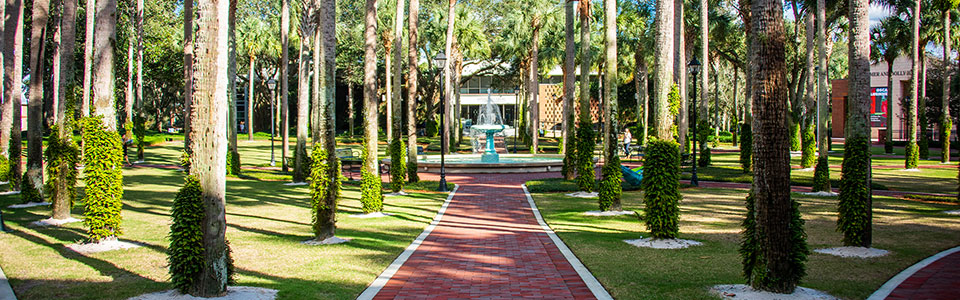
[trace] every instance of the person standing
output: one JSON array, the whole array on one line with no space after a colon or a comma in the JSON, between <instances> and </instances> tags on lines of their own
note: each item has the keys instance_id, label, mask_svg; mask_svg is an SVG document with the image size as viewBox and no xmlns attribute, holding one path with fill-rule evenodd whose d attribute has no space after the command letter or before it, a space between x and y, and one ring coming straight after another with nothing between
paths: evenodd
<instances>
[{"instance_id":1,"label":"person standing","mask_svg":"<svg viewBox=\"0 0 960 300\"><path fill-rule=\"evenodd\" d=\"M624 134L623 140L624 150L625 155L628 159L630 156L630 145L632 140L632 136L630 131L629 128L626 128Z\"/></svg>"}]
</instances>

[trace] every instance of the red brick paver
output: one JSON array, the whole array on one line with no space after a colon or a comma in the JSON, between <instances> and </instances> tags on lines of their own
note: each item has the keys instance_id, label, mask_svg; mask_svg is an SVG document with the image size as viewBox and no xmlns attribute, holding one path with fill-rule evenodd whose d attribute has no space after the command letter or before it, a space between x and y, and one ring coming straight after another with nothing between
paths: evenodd
<instances>
[{"instance_id":1,"label":"red brick paver","mask_svg":"<svg viewBox=\"0 0 960 300\"><path fill-rule=\"evenodd\" d=\"M460 185L438 225L413 254L379 292L375 299L474 298L496 299L503 298L594 299L593 294L549 237L538 224L520 186L527 180L546 177L557 177L555 174L515 174L453 175L446 178Z\"/></svg>"},{"instance_id":2,"label":"red brick paver","mask_svg":"<svg viewBox=\"0 0 960 300\"><path fill-rule=\"evenodd\" d=\"M886 299L956 299L960 298L960 252L955 252L951 254L941 258L921 269L905 280L892 291Z\"/></svg>"}]
</instances>

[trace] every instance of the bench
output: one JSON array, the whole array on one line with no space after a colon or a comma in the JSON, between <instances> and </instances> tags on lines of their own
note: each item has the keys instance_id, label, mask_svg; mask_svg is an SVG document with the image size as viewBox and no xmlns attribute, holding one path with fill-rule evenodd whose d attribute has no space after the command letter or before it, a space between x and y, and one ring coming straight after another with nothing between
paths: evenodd
<instances>
[{"instance_id":1,"label":"bench","mask_svg":"<svg viewBox=\"0 0 960 300\"><path fill-rule=\"evenodd\" d=\"M359 172L362 168L362 161L360 158L361 154L359 150L351 148L341 148L335 150L335 154L340 161L341 165L341 174L349 172L349 179L353 181L353 172Z\"/></svg>"}]
</instances>

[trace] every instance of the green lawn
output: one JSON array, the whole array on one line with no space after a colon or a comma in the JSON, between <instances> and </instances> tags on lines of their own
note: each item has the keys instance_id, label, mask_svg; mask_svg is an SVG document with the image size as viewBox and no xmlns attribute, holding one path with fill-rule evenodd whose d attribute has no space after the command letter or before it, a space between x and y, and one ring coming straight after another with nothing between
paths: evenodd
<instances>
[{"instance_id":1,"label":"green lawn","mask_svg":"<svg viewBox=\"0 0 960 300\"><path fill-rule=\"evenodd\" d=\"M606 217L585 217L581 212L598 209L596 200L567 197L562 194L533 194L534 198L546 221L616 299L715 299L707 291L712 285L743 283L740 259L737 252L741 229L740 225L745 213L745 191L714 189L684 189L681 205L681 238L698 240L704 245L680 250L641 249L627 244L621 240L650 236L644 225L634 216ZM956 205L933 204L882 197L874 197L874 247L893 251L889 256L871 259L840 258L821 254L811 254L807 263L807 275L800 285L825 291L841 298L864 299L893 275L922 259L943 250L960 244L960 216L943 215L942 211L960 208ZM836 232L836 198L805 197L793 194L800 202L810 249L841 246L841 235ZM624 192L623 205L626 210L642 210L642 192Z\"/></svg>"},{"instance_id":2,"label":"green lawn","mask_svg":"<svg viewBox=\"0 0 960 300\"><path fill-rule=\"evenodd\" d=\"M353 299L369 285L429 223L445 199L445 194L409 191L410 196L385 198L385 210L396 215L379 219L359 219L346 216L360 212L358 187L346 185L340 202L337 235L353 239L350 243L328 246L306 246L299 243L312 237L307 186L287 187L280 182L229 178L227 184L227 237L231 244L237 270L237 285L258 286L279 290L279 299ZM14 232L0 235L0 263L19 299L123 299L145 293L170 289L165 250L168 246L169 212L176 191L182 183L183 172L149 168L126 168L124 172L123 239L143 243L144 247L130 250L84 255L67 250L64 246L85 239L85 229L77 222L60 228L39 228L27 226L30 222L46 218L50 207L10 210L7 205L19 203L19 196L0 196L6 223ZM173 162L179 151L173 146L149 148L148 161L156 163ZM72 212L79 218L83 208L77 205ZM263 152L259 149L243 149L245 153Z\"/></svg>"}]
</instances>

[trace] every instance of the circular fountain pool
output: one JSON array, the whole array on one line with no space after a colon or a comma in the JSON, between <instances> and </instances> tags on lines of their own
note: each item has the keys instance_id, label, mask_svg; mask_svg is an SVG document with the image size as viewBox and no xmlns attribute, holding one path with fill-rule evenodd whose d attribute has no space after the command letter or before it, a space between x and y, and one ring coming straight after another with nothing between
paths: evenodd
<instances>
[{"instance_id":1,"label":"circular fountain pool","mask_svg":"<svg viewBox=\"0 0 960 300\"><path fill-rule=\"evenodd\" d=\"M462 173L526 173L549 172L560 171L563 164L563 156L559 155L539 154L540 155L522 154L500 154L498 162L494 163L482 162L482 154L456 154L456 155L445 155L445 172L454 174ZM441 160L440 155L422 155L418 157L418 171L428 173L440 173ZM384 159L383 162L388 165L390 164L390 159Z\"/></svg>"}]
</instances>

